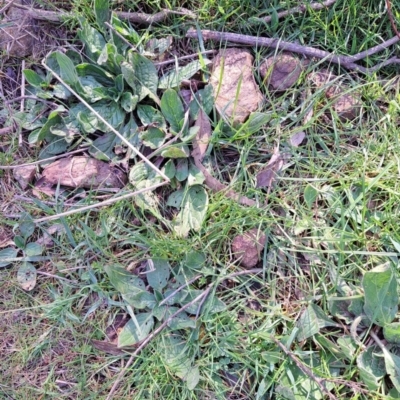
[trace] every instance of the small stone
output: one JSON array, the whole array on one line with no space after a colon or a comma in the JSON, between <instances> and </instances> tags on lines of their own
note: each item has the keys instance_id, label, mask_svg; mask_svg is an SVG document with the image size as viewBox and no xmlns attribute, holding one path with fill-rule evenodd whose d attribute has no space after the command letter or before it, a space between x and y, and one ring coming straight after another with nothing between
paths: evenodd
<instances>
[{"instance_id":1,"label":"small stone","mask_svg":"<svg viewBox=\"0 0 400 400\"><path fill-rule=\"evenodd\" d=\"M260 231L256 228L254 228L241 235L236 236L233 240L232 245L232 251L236 259L239 260L241 265L246 268L251 268L255 266L259 261L261 253L265 246L266 235Z\"/></svg>"},{"instance_id":2,"label":"small stone","mask_svg":"<svg viewBox=\"0 0 400 400\"><path fill-rule=\"evenodd\" d=\"M251 112L256 111L262 104L263 100L263 96L253 76L252 64L254 59L252 55L246 50L238 48L230 48L220 51L214 60L212 74L210 78L210 82L213 88L215 99L215 104L219 113L224 116L234 125L242 123L247 119Z\"/></svg>"},{"instance_id":3,"label":"small stone","mask_svg":"<svg viewBox=\"0 0 400 400\"><path fill-rule=\"evenodd\" d=\"M280 91L286 90L293 86L298 80L303 69L302 63L298 58L288 54L281 54L267 58L260 66L259 70L264 83L273 90Z\"/></svg>"},{"instance_id":4,"label":"small stone","mask_svg":"<svg viewBox=\"0 0 400 400\"><path fill-rule=\"evenodd\" d=\"M32 165L30 166L22 166L14 169L13 172L14 177L17 181L23 190L25 190L32 182L35 176L36 172L36 166Z\"/></svg>"}]
</instances>

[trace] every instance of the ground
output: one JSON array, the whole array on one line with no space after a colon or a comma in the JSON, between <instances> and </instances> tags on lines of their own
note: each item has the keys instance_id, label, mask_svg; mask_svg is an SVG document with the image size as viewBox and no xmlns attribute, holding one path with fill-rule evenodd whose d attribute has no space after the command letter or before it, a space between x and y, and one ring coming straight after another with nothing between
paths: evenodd
<instances>
[{"instance_id":1,"label":"ground","mask_svg":"<svg viewBox=\"0 0 400 400\"><path fill-rule=\"evenodd\" d=\"M385 1L338 0L316 10L311 5L283 16L277 14L299 5L297 1L243 2L228 0L221 2L117 2L77 0L56 2L34 1L32 8L55 12L59 22L38 20L24 8L14 19L25 22L4 33L9 23L2 8L2 32L0 138L0 398L9 399L305 399L387 399L400 397L398 259L400 251L399 214L398 64L392 64L366 73L351 67L262 47L186 38L189 28L273 38L345 56L361 53L395 36ZM251 85L257 89L254 113L239 120L224 114L221 98L240 100ZM397 43L356 62L363 68L372 68L397 54ZM234 69L250 62L243 88L241 69L232 92L226 92L221 76L233 80ZM110 17L108 7L115 11L137 13L132 27ZM21 181L14 167L29 164L32 179ZM115 128L116 134L82 104L80 96ZM150 26L142 14L153 15L165 9L172 11ZM62 167L41 160L69 154ZM209 49L221 54L204 53L197 65L193 58L180 59ZM136 147L154 164L149 166L134 155ZM400 2L389 3L396 24ZM77 212L79 208L106 200L110 203ZM78 94L73 96L60 83L54 72ZM158 185L153 191L131 197L130 193ZM97 163L75 165L89 155ZM53 73L48 73L40 62L45 57ZM171 180L163 186L158 170ZM117 180L98 179L100 172ZM113 201L121 192L126 198ZM110 21L114 34L104 23ZM226 57L234 52L236 61Z\"/></svg>"}]
</instances>

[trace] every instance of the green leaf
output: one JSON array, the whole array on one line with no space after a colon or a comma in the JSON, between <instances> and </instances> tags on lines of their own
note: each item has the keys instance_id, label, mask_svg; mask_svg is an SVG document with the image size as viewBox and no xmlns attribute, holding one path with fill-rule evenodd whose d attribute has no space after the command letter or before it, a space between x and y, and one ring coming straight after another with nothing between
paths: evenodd
<instances>
[{"instance_id":1,"label":"green leaf","mask_svg":"<svg viewBox=\"0 0 400 400\"><path fill-rule=\"evenodd\" d=\"M19 226L19 230L22 236L26 239L32 235L35 229L35 223L34 223L32 218L29 213L25 212L21 214L18 225Z\"/></svg>"},{"instance_id":2,"label":"green leaf","mask_svg":"<svg viewBox=\"0 0 400 400\"><path fill-rule=\"evenodd\" d=\"M84 19L80 19L81 29L78 30L78 36L80 40L84 43L85 47L85 52L89 59L97 60L105 46L106 46L106 42L104 38L97 30L90 26L90 24Z\"/></svg>"},{"instance_id":3,"label":"green leaf","mask_svg":"<svg viewBox=\"0 0 400 400\"><path fill-rule=\"evenodd\" d=\"M114 286L114 288L122 294L133 292L139 292L145 290L145 285L143 280L129 272L123 268L119 266L115 265L105 265L104 269L110 279L110 283Z\"/></svg>"},{"instance_id":4,"label":"green leaf","mask_svg":"<svg viewBox=\"0 0 400 400\"><path fill-rule=\"evenodd\" d=\"M383 334L385 339L389 342L398 345L400 344L400 322L396 322L385 325L383 328Z\"/></svg>"},{"instance_id":5,"label":"green leaf","mask_svg":"<svg viewBox=\"0 0 400 400\"><path fill-rule=\"evenodd\" d=\"M180 132L183 126L185 114L184 113L184 108L181 100L175 90L171 89L167 89L164 93L161 99L161 110L164 116L170 125L171 130L176 133Z\"/></svg>"},{"instance_id":6,"label":"green leaf","mask_svg":"<svg viewBox=\"0 0 400 400\"><path fill-rule=\"evenodd\" d=\"M74 87L78 84L79 81L78 76L76 72L75 66L69 57L64 54L60 52L56 52L56 59L59 65L61 78L68 84Z\"/></svg>"},{"instance_id":7,"label":"green leaf","mask_svg":"<svg viewBox=\"0 0 400 400\"><path fill-rule=\"evenodd\" d=\"M7 248L0 251L0 268L2 268L6 267L12 263L10 260L10 262L6 261L1 261L2 260L11 259L17 257L18 252L19 251L13 248Z\"/></svg>"},{"instance_id":8,"label":"green leaf","mask_svg":"<svg viewBox=\"0 0 400 400\"><path fill-rule=\"evenodd\" d=\"M143 142L143 144L151 148L152 149L157 149L161 147L161 146L164 142L166 137L164 132L161 129L157 128L149 128L148 130L143 132L140 136Z\"/></svg>"},{"instance_id":9,"label":"green leaf","mask_svg":"<svg viewBox=\"0 0 400 400\"><path fill-rule=\"evenodd\" d=\"M189 188L186 193L183 201L181 210L175 220L174 230L178 235L183 237L187 235L191 229L198 232L201 228L205 218L208 206L208 195L205 189L200 185L194 185Z\"/></svg>"},{"instance_id":10,"label":"green leaf","mask_svg":"<svg viewBox=\"0 0 400 400\"><path fill-rule=\"evenodd\" d=\"M206 256L201 252L196 251L192 251L188 253L187 253L183 262L185 266L191 269L199 269L204 266L204 265L206 261Z\"/></svg>"},{"instance_id":11,"label":"green leaf","mask_svg":"<svg viewBox=\"0 0 400 400\"><path fill-rule=\"evenodd\" d=\"M299 329L297 336L297 341L302 341L318 333L321 328L329 326L338 326L334 322L330 320L322 309L318 306L312 303L303 311L303 312L298 320L296 325Z\"/></svg>"},{"instance_id":12,"label":"green leaf","mask_svg":"<svg viewBox=\"0 0 400 400\"><path fill-rule=\"evenodd\" d=\"M137 113L140 120L143 125L151 125L160 128L165 129L166 127L166 122L163 116L160 111L153 107L152 106L139 104L137 108Z\"/></svg>"},{"instance_id":13,"label":"green leaf","mask_svg":"<svg viewBox=\"0 0 400 400\"><path fill-rule=\"evenodd\" d=\"M226 304L215 296L211 296L207 299L205 307L207 307L207 312L211 314L213 314L221 312L226 310L227 308Z\"/></svg>"},{"instance_id":14,"label":"green leaf","mask_svg":"<svg viewBox=\"0 0 400 400\"><path fill-rule=\"evenodd\" d=\"M104 69L94 64L82 63L76 66L76 71L79 77L91 76L98 82L103 86L110 87L114 86L114 81L115 77Z\"/></svg>"},{"instance_id":15,"label":"green leaf","mask_svg":"<svg viewBox=\"0 0 400 400\"><path fill-rule=\"evenodd\" d=\"M166 89L179 87L182 81L190 79L194 75L201 69L201 63L197 60L191 62L185 66L172 70L161 78L159 81L158 86L159 89ZM207 64L211 63L207 59Z\"/></svg>"},{"instance_id":16,"label":"green leaf","mask_svg":"<svg viewBox=\"0 0 400 400\"><path fill-rule=\"evenodd\" d=\"M136 108L138 101L138 96L136 95L132 95L132 93L128 92L124 92L121 96L121 105L124 110L129 113L136 109Z\"/></svg>"},{"instance_id":17,"label":"green leaf","mask_svg":"<svg viewBox=\"0 0 400 400\"><path fill-rule=\"evenodd\" d=\"M24 249L26 245L26 239L23 237L19 235L15 235L13 240L15 245L20 249Z\"/></svg>"},{"instance_id":18,"label":"green leaf","mask_svg":"<svg viewBox=\"0 0 400 400\"><path fill-rule=\"evenodd\" d=\"M357 358L357 366L362 380L367 386L369 390L378 390L380 386L380 382L386 374L385 362L381 355L377 346L370 346L360 354Z\"/></svg>"},{"instance_id":19,"label":"green leaf","mask_svg":"<svg viewBox=\"0 0 400 400\"><path fill-rule=\"evenodd\" d=\"M168 160L165 164L163 168L163 171L166 176L170 179L172 180L175 177L176 169L175 165L173 160Z\"/></svg>"},{"instance_id":20,"label":"green leaf","mask_svg":"<svg viewBox=\"0 0 400 400\"><path fill-rule=\"evenodd\" d=\"M97 23L103 32L104 34L107 30L107 26L106 28L105 22L108 22L110 13L109 2L109 0L95 0L94 3L94 11Z\"/></svg>"},{"instance_id":21,"label":"green leaf","mask_svg":"<svg viewBox=\"0 0 400 400\"><path fill-rule=\"evenodd\" d=\"M157 302L156 298L155 298L154 294L150 293L146 291L131 291L131 292L123 294L123 298L128 304L137 309L143 309L147 308L152 309L156 306Z\"/></svg>"},{"instance_id":22,"label":"green leaf","mask_svg":"<svg viewBox=\"0 0 400 400\"><path fill-rule=\"evenodd\" d=\"M44 83L46 83L42 77L34 71L32 70L25 69L23 71L25 78L29 84L35 87L40 88L41 88Z\"/></svg>"},{"instance_id":23,"label":"green leaf","mask_svg":"<svg viewBox=\"0 0 400 400\"><path fill-rule=\"evenodd\" d=\"M154 319L151 313L142 313L136 315L136 321L130 319L127 324L123 328L119 334L118 339L118 348L124 347L131 346L142 341L147 338L151 331L154 325Z\"/></svg>"},{"instance_id":24,"label":"green leaf","mask_svg":"<svg viewBox=\"0 0 400 400\"><path fill-rule=\"evenodd\" d=\"M189 167L189 171L188 178L187 182L188 186L199 185L204 184L202 183L206 180L203 174L197 167L197 166L190 162Z\"/></svg>"},{"instance_id":25,"label":"green leaf","mask_svg":"<svg viewBox=\"0 0 400 400\"><path fill-rule=\"evenodd\" d=\"M308 184L305 189L304 192L304 199L309 209L310 209L317 199L319 191L314 188L314 187L309 184Z\"/></svg>"},{"instance_id":26,"label":"green leaf","mask_svg":"<svg viewBox=\"0 0 400 400\"><path fill-rule=\"evenodd\" d=\"M171 267L168 261L163 259L153 259L148 261L147 267L147 271L146 275L149 285L154 289L160 291L166 286L167 286L170 275L170 271Z\"/></svg>"},{"instance_id":27,"label":"green leaf","mask_svg":"<svg viewBox=\"0 0 400 400\"><path fill-rule=\"evenodd\" d=\"M42 246L39 244L35 242L30 242L32 243L28 243L25 248L24 251L27 256L37 256L42 254L43 250Z\"/></svg>"},{"instance_id":28,"label":"green leaf","mask_svg":"<svg viewBox=\"0 0 400 400\"><path fill-rule=\"evenodd\" d=\"M189 150L187 145L177 145L175 146L171 146L167 147L164 151L161 152L161 156L165 158L175 158L173 159L185 158L189 157Z\"/></svg>"},{"instance_id":29,"label":"green leaf","mask_svg":"<svg viewBox=\"0 0 400 400\"><path fill-rule=\"evenodd\" d=\"M175 176L177 180L181 182L187 179L188 175L188 162L187 158L181 158L177 160L176 167L176 171Z\"/></svg>"},{"instance_id":30,"label":"green leaf","mask_svg":"<svg viewBox=\"0 0 400 400\"><path fill-rule=\"evenodd\" d=\"M247 134L252 134L257 132L271 120L271 115L264 113L258 112L254 112L249 115L249 116L248 120L243 124L243 128Z\"/></svg>"},{"instance_id":31,"label":"green leaf","mask_svg":"<svg viewBox=\"0 0 400 400\"><path fill-rule=\"evenodd\" d=\"M382 349L384 356L386 371L390 378L397 391L400 391L400 357L396 355L391 353L384 347Z\"/></svg>"},{"instance_id":32,"label":"green leaf","mask_svg":"<svg viewBox=\"0 0 400 400\"><path fill-rule=\"evenodd\" d=\"M187 353L187 349L184 339L176 335L165 336L162 339L164 349L162 357L164 362L171 370L174 374L186 382L188 389L193 390L199 381L199 374L198 367L192 365L191 358Z\"/></svg>"},{"instance_id":33,"label":"green leaf","mask_svg":"<svg viewBox=\"0 0 400 400\"><path fill-rule=\"evenodd\" d=\"M19 284L24 290L29 291L33 290L36 284L37 272L35 267L31 263L25 262L19 268L17 274L17 280Z\"/></svg>"},{"instance_id":34,"label":"green leaf","mask_svg":"<svg viewBox=\"0 0 400 400\"><path fill-rule=\"evenodd\" d=\"M170 194L167 201L167 206L173 207L179 209L181 208L182 203L184 196L184 190L182 189L180 189Z\"/></svg>"},{"instance_id":35,"label":"green leaf","mask_svg":"<svg viewBox=\"0 0 400 400\"><path fill-rule=\"evenodd\" d=\"M153 94L155 97L157 93L158 79L158 74L157 70L152 62L138 53L129 53L129 59L133 67L135 75L135 88L139 97L139 101L145 98L148 94Z\"/></svg>"},{"instance_id":36,"label":"green leaf","mask_svg":"<svg viewBox=\"0 0 400 400\"><path fill-rule=\"evenodd\" d=\"M121 63L125 62L123 55L119 54L117 49L115 45L111 43L107 43L102 50L97 60L98 64L104 67L113 74L118 75L122 73Z\"/></svg>"},{"instance_id":37,"label":"green leaf","mask_svg":"<svg viewBox=\"0 0 400 400\"><path fill-rule=\"evenodd\" d=\"M397 282L392 269L387 263L386 265L379 266L365 273L362 283L365 295L364 311L368 318L374 323L380 326L384 326L394 320L398 310L399 297L397 291Z\"/></svg>"},{"instance_id":38,"label":"green leaf","mask_svg":"<svg viewBox=\"0 0 400 400\"><path fill-rule=\"evenodd\" d=\"M192 328L192 329L196 328L196 322L188 316L186 312L183 311L173 318L168 322L168 327L172 330L179 330L181 329ZM168 307L164 318L168 318L173 314L179 310L179 308L177 307Z\"/></svg>"}]
</instances>

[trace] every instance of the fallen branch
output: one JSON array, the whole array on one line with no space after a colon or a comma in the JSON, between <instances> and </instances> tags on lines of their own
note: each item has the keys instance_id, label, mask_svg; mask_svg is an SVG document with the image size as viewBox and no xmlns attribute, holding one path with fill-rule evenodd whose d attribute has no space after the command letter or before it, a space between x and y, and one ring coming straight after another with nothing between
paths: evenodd
<instances>
[{"instance_id":1,"label":"fallen branch","mask_svg":"<svg viewBox=\"0 0 400 400\"><path fill-rule=\"evenodd\" d=\"M118 18L130 21L132 23L146 25L150 25L161 22L171 15L182 15L193 19L197 17L192 11L179 7L175 10L164 9L154 15L136 12L127 12L113 11ZM62 11L58 12L43 10L26 6L19 4L14 4L14 7L20 8L26 10L29 17L33 19L51 22L62 22L64 19L74 17L74 14Z\"/></svg>"},{"instance_id":2,"label":"fallen branch","mask_svg":"<svg viewBox=\"0 0 400 400\"><path fill-rule=\"evenodd\" d=\"M395 57L389 59L371 68L366 68L354 63L383 49L396 42L397 40L391 39L383 44L374 47L369 50L359 53L355 56L335 55L329 52L311 47L283 41L279 39L260 37L223 32L205 30L201 30L200 32L204 40L212 40L222 42L224 41L252 46L266 47L288 51L306 56L310 58L317 58L334 63L346 68L369 74L387 65L400 63L400 59ZM185 36L189 38L198 39L198 31L191 27Z\"/></svg>"},{"instance_id":3,"label":"fallen branch","mask_svg":"<svg viewBox=\"0 0 400 400\"><path fill-rule=\"evenodd\" d=\"M393 14L390 0L386 0L387 13L391 24L392 29L398 38L400 38L400 33L397 28L395 20Z\"/></svg>"},{"instance_id":4,"label":"fallen branch","mask_svg":"<svg viewBox=\"0 0 400 400\"><path fill-rule=\"evenodd\" d=\"M309 9L318 10L320 10L328 7L334 4L337 0L328 0L322 3L318 3L302 4L291 9L280 12L277 13L276 16L278 20L287 16L290 15L298 14L303 13ZM268 17L258 18L256 19L267 23L272 21L271 20L275 17L271 16L266 16Z\"/></svg>"}]
</instances>

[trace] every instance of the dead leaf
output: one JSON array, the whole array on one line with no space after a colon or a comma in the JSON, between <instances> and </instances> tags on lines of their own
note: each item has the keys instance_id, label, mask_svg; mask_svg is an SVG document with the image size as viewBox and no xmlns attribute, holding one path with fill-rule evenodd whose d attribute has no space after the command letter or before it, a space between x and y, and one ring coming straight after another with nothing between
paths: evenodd
<instances>
[{"instance_id":1,"label":"dead leaf","mask_svg":"<svg viewBox=\"0 0 400 400\"><path fill-rule=\"evenodd\" d=\"M210 80L214 92L216 108L220 114L230 120L234 125L242 123L246 120L250 113L256 111L260 106L263 100L263 96L253 76L252 65L254 58L248 51L238 48L230 48L220 51L214 60L213 67L213 71Z\"/></svg>"},{"instance_id":2,"label":"dead leaf","mask_svg":"<svg viewBox=\"0 0 400 400\"><path fill-rule=\"evenodd\" d=\"M212 130L210 121L208 117L202 109L200 109L198 115L197 119L194 125L195 126L199 127L199 129L196 136L193 140L193 145L192 156L198 160L202 161L207 150L210 139L211 138Z\"/></svg>"},{"instance_id":3,"label":"dead leaf","mask_svg":"<svg viewBox=\"0 0 400 400\"><path fill-rule=\"evenodd\" d=\"M61 185L76 188L82 188L95 189L104 187L109 188L121 188L127 183L127 178L125 174L117 168L111 166L107 163L85 156L76 156L78 157L66 158L57 161L49 165L43 170L41 179L35 184L35 189L45 192L54 185Z\"/></svg>"},{"instance_id":4,"label":"dead leaf","mask_svg":"<svg viewBox=\"0 0 400 400\"><path fill-rule=\"evenodd\" d=\"M283 91L291 87L297 82L304 67L303 62L296 57L289 54L280 54L267 58L260 66L259 70L264 83L266 83L272 90Z\"/></svg>"},{"instance_id":5,"label":"dead leaf","mask_svg":"<svg viewBox=\"0 0 400 400\"><path fill-rule=\"evenodd\" d=\"M33 180L35 176L36 172L36 168L35 164L30 166L22 166L14 169L13 173L14 177L17 181L23 190L25 190Z\"/></svg>"},{"instance_id":6,"label":"dead leaf","mask_svg":"<svg viewBox=\"0 0 400 400\"><path fill-rule=\"evenodd\" d=\"M254 228L245 233L241 235L236 236L233 240L232 245L232 251L236 259L239 260L241 265L246 268L251 268L255 266L258 262L260 258L261 253L265 246L266 236L265 234L261 232L256 228Z\"/></svg>"},{"instance_id":7,"label":"dead leaf","mask_svg":"<svg viewBox=\"0 0 400 400\"><path fill-rule=\"evenodd\" d=\"M47 228L42 237L37 240L36 243L46 247L51 247L55 244L54 243L52 235L57 234L59 235L65 233L65 228L63 224L55 224Z\"/></svg>"},{"instance_id":8,"label":"dead leaf","mask_svg":"<svg viewBox=\"0 0 400 400\"><path fill-rule=\"evenodd\" d=\"M277 172L281 169L284 164L285 160L279 151L279 147L275 147L273 154L265 169L261 171L257 174L257 181L256 188L267 187L271 187L274 180L275 180Z\"/></svg>"},{"instance_id":9,"label":"dead leaf","mask_svg":"<svg viewBox=\"0 0 400 400\"><path fill-rule=\"evenodd\" d=\"M303 141L305 137L305 133L303 130L292 135L290 139L290 144L295 147L298 147Z\"/></svg>"}]
</instances>

